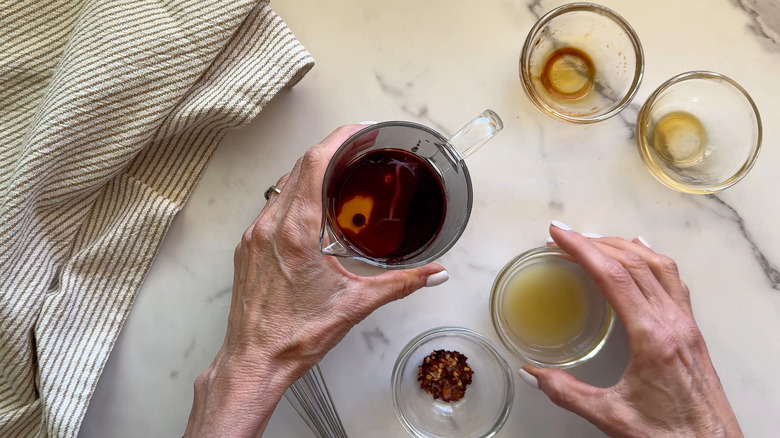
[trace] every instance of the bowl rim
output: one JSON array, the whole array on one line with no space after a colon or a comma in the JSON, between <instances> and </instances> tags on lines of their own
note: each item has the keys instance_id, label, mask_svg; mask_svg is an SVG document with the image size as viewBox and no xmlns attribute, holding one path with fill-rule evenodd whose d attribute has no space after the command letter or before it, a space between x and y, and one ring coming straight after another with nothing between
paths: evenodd
<instances>
[{"instance_id":1,"label":"bowl rim","mask_svg":"<svg viewBox=\"0 0 780 438\"><path fill-rule=\"evenodd\" d=\"M759 111L754 101L748 92L736 81L723 74L707 70L693 70L678 74L667 80L655 89L646 100L637 115L636 126L636 140L641 159L652 176L666 186L679 192L693 194L712 194L723 190L734 185L746 176L755 164L762 147L763 129ZM644 141L645 133L645 123L648 119L652 108L657 99L667 90L677 84L688 80L715 80L722 81L732 86L743 95L752 108L755 119L757 136L755 150L747 161L735 174L720 183L701 187L689 187L671 178L656 165L650 152L650 146Z\"/></svg>"},{"instance_id":2,"label":"bowl rim","mask_svg":"<svg viewBox=\"0 0 780 438\"><path fill-rule=\"evenodd\" d=\"M575 2L562 5L553 9L542 16L537 21L528 33L522 49L519 67L522 87L525 93L536 107L549 116L561 121L583 124L595 123L611 118L619 113L628 106L636 95L638 91L644 75L644 54L641 42L635 30L623 17L613 10L603 5L587 2ZM561 113L545 103L534 94L532 82L530 75L530 55L533 38L545 25L558 16L575 11L584 11L597 13L613 20L624 29L634 48L636 58L634 79L627 93L619 102L607 112L593 116L572 116Z\"/></svg>"},{"instance_id":3,"label":"bowl rim","mask_svg":"<svg viewBox=\"0 0 780 438\"><path fill-rule=\"evenodd\" d=\"M502 412L496 421L486 433L480 436L486 438L493 437L505 424L511 412L514 399L514 381L512 369L503 353L498 349L496 345L485 336L478 332L469 328L454 326L440 326L423 331L414 337L403 347L398 356L392 371L391 380L391 392L394 411L401 424L410 435L420 438L429 438L430 436L417 429L406 417L399 406L400 370L408 361L414 351L426 341L447 335L458 335L466 338L484 347L491 352L504 373L505 395Z\"/></svg>"},{"instance_id":4,"label":"bowl rim","mask_svg":"<svg viewBox=\"0 0 780 438\"><path fill-rule=\"evenodd\" d=\"M600 329L603 333L601 339L589 350L563 362L546 362L533 358L513 343L505 333L500 322L498 313L499 285L512 269L521 264L538 257L544 257L564 255L568 254L557 246L546 246L534 248L524 252L507 262L496 277L491 289L490 302L490 313L494 328L505 347L513 354L525 362L538 367L566 369L579 365L593 358L605 345L615 325L616 314L613 308L602 294L606 308L604 319Z\"/></svg>"}]
</instances>

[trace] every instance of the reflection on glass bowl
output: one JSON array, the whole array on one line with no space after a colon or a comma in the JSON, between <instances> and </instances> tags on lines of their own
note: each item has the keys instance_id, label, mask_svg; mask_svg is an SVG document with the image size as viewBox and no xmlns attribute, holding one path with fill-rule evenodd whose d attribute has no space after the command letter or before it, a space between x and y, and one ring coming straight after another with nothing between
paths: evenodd
<instances>
[{"instance_id":1,"label":"reflection on glass bowl","mask_svg":"<svg viewBox=\"0 0 780 438\"><path fill-rule=\"evenodd\" d=\"M514 395L513 375L505 358L489 340L477 332L466 328L454 327L439 327L424 332L412 339L400 352L392 374L392 394L395 411L404 428L413 436L428 438L492 437L501 429L509 415ZM468 363L474 371L472 383L468 386L464 397L456 402L446 402L435 399L421 389L418 380L418 367L431 352L439 349L454 350L468 357Z\"/></svg>"}]
</instances>

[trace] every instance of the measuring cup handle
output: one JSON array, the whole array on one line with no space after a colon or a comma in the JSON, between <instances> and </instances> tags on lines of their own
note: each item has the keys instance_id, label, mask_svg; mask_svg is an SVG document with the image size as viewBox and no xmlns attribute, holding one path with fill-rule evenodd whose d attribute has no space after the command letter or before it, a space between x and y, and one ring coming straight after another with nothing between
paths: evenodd
<instances>
[{"instance_id":1,"label":"measuring cup handle","mask_svg":"<svg viewBox=\"0 0 780 438\"><path fill-rule=\"evenodd\" d=\"M481 113L478 117L472 120L451 137L449 141L456 151L460 159L464 159L474 153L490 139L503 129L503 123L500 117L494 111L487 109Z\"/></svg>"}]
</instances>

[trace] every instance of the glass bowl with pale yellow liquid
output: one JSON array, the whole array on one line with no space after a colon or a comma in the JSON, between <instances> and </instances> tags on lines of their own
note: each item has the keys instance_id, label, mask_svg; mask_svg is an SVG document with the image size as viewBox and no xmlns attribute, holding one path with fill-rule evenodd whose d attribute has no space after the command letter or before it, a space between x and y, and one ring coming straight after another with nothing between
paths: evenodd
<instances>
[{"instance_id":1,"label":"glass bowl with pale yellow liquid","mask_svg":"<svg viewBox=\"0 0 780 438\"><path fill-rule=\"evenodd\" d=\"M549 116L560 120L577 123L592 123L607 119L618 113L629 104L635 95L642 80L644 63L643 51L638 36L626 20L610 9L593 3L570 3L554 9L540 18L530 31L525 42L520 59L520 76L524 91L536 107Z\"/></svg>"},{"instance_id":2,"label":"glass bowl with pale yellow liquid","mask_svg":"<svg viewBox=\"0 0 780 438\"><path fill-rule=\"evenodd\" d=\"M652 93L639 112L637 120L637 145L643 162L653 176L668 187L685 193L702 194L714 193L734 185L747 175L754 164L761 148L762 128L759 112L753 100L744 88L730 78L718 73L707 71L693 71L680 74L667 81Z\"/></svg>"},{"instance_id":3,"label":"glass bowl with pale yellow liquid","mask_svg":"<svg viewBox=\"0 0 780 438\"><path fill-rule=\"evenodd\" d=\"M490 300L492 320L500 339L511 352L526 362L536 366L566 368L577 365L595 356L605 343L614 324L615 314L604 298L598 286L583 268L557 247L543 247L530 250L515 258L505 265L494 282Z\"/></svg>"}]
</instances>

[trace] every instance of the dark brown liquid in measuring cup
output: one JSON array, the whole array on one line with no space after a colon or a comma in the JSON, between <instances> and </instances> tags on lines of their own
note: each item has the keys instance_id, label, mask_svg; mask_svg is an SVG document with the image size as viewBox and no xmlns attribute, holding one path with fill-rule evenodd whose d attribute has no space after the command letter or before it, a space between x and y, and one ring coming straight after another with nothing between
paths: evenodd
<instances>
[{"instance_id":1,"label":"dark brown liquid in measuring cup","mask_svg":"<svg viewBox=\"0 0 780 438\"><path fill-rule=\"evenodd\" d=\"M384 149L370 152L356 159L337 177L330 214L341 234L353 247L369 257L384 259L399 258L413 253L422 248L434 238L442 225L446 206L445 196L441 181L431 166L416 155L400 149Z\"/></svg>"}]
</instances>

